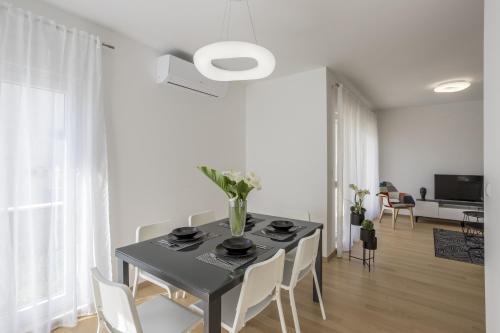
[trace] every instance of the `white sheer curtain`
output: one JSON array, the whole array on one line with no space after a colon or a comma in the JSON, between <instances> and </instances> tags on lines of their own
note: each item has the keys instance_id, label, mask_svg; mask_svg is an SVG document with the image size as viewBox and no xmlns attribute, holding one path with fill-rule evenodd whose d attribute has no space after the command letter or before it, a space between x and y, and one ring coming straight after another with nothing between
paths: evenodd
<instances>
[{"instance_id":1,"label":"white sheer curtain","mask_svg":"<svg viewBox=\"0 0 500 333\"><path fill-rule=\"evenodd\" d=\"M353 192L349 188L349 184L356 184L362 188L370 189L371 195L365 198L366 218L373 219L377 216L379 208L376 195L379 183L378 172L378 134L376 114L370 110L349 90L341 85L334 87L335 103L334 108L338 118L337 135L337 205L338 209L337 218L337 255L342 257L342 252L347 250L350 242L359 238L359 227L353 227L351 236L349 240L350 214L350 207L354 198Z\"/></svg>"},{"instance_id":2,"label":"white sheer curtain","mask_svg":"<svg viewBox=\"0 0 500 333\"><path fill-rule=\"evenodd\" d=\"M74 325L78 315L92 311L92 298L89 269L96 265L106 276L111 276L108 210L108 184L104 121L101 105L101 46L98 38L83 32L67 29L48 20L0 3L0 262L2 266L0 277L0 332L49 332L54 326Z\"/></svg>"}]
</instances>

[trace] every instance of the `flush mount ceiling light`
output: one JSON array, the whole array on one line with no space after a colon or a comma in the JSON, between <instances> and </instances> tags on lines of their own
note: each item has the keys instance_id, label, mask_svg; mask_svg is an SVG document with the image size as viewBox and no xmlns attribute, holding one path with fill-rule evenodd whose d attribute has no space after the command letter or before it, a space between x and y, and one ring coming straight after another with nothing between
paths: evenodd
<instances>
[{"instance_id":1,"label":"flush mount ceiling light","mask_svg":"<svg viewBox=\"0 0 500 333\"><path fill-rule=\"evenodd\" d=\"M200 48L196 52L193 57L194 63L199 72L206 77L212 80L219 81L233 81L252 80L264 78L268 76L274 71L275 65L275 57L269 50L257 44L257 40L254 27L253 20L248 2L248 0L228 0L222 26L222 36L226 30L226 40L229 36L229 32L231 9L232 2L246 2L247 9L250 22L255 43L239 41L223 41L210 44ZM256 65L250 69L238 70L229 70L214 65L214 61L218 61L226 59L237 59L239 58L250 58L254 60Z\"/></svg>"},{"instance_id":2,"label":"flush mount ceiling light","mask_svg":"<svg viewBox=\"0 0 500 333\"><path fill-rule=\"evenodd\" d=\"M439 93L447 93L458 92L466 89L472 84L468 81L464 80L459 80L457 81L452 81L439 84L438 86L434 88L434 92Z\"/></svg>"}]
</instances>

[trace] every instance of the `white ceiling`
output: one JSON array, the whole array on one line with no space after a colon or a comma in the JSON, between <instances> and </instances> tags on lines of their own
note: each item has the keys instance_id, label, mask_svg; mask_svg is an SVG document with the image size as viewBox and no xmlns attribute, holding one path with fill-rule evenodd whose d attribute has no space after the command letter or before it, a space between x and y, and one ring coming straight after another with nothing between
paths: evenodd
<instances>
[{"instance_id":1,"label":"white ceiling","mask_svg":"<svg viewBox=\"0 0 500 333\"><path fill-rule=\"evenodd\" d=\"M325 65L348 78L377 109L443 103L465 100L482 99L483 61L483 0L250 0L257 34L258 42L272 51L277 58L277 67L273 77L289 74ZM89 19L142 42L160 51L192 55L197 48L219 39L226 0L45 0L51 4ZM233 2L232 36L236 39L252 40L245 8L245 2ZM451 79L470 79L473 83L471 88L456 94L434 94L431 88L434 83Z\"/></svg>"}]
</instances>

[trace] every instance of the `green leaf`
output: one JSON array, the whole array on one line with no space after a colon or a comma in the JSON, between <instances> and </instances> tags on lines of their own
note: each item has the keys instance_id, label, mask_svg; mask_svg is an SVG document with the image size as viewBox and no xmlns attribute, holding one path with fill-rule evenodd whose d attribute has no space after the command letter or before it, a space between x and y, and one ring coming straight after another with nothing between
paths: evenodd
<instances>
[{"instance_id":1,"label":"green leaf","mask_svg":"<svg viewBox=\"0 0 500 333\"><path fill-rule=\"evenodd\" d=\"M238 194L234 187L234 182L227 177L223 175L219 172L206 166L199 166L198 169L203 173L225 192L228 197L231 198L235 197Z\"/></svg>"},{"instance_id":2,"label":"green leaf","mask_svg":"<svg viewBox=\"0 0 500 333\"><path fill-rule=\"evenodd\" d=\"M247 200L246 199L249 193L253 188L254 187L250 187L244 180L241 180L240 182L236 184L236 192L237 192L239 197L243 200Z\"/></svg>"}]
</instances>

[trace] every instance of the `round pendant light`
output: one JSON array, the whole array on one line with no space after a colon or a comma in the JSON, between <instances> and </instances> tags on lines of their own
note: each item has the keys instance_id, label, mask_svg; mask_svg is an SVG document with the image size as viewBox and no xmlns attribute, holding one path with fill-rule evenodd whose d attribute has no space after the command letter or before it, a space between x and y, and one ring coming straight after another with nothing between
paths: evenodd
<instances>
[{"instance_id":1,"label":"round pendant light","mask_svg":"<svg viewBox=\"0 0 500 333\"><path fill-rule=\"evenodd\" d=\"M469 81L461 80L457 81L454 81L442 83L438 85L438 86L434 88L434 92L439 93L447 93L458 92L467 89L471 84Z\"/></svg>"},{"instance_id":2,"label":"round pendant light","mask_svg":"<svg viewBox=\"0 0 500 333\"><path fill-rule=\"evenodd\" d=\"M276 63L274 55L267 49L257 44L253 20L248 2L248 0L245 0L249 18L255 43L240 41L222 41L210 44L202 47L196 51L193 57L193 62L200 73L211 80L220 81L239 81L260 79L269 76L274 70ZM218 67L214 65L214 61L230 59L237 59L239 58L250 58L254 60L257 65L253 68L241 70L231 70ZM231 1L244 2L240 0L228 0L222 26L222 32L226 29L226 38L229 38L229 32L231 9Z\"/></svg>"},{"instance_id":3,"label":"round pendant light","mask_svg":"<svg viewBox=\"0 0 500 333\"><path fill-rule=\"evenodd\" d=\"M195 52L193 60L195 65L199 72L209 79L219 81L228 81L253 80L267 77L274 71L275 65L275 57L270 51L263 47L256 44L239 41L224 41L206 45ZM250 69L240 70L230 70L224 69L214 66L213 61L221 59L232 59L235 58L253 58L258 65Z\"/></svg>"}]
</instances>

